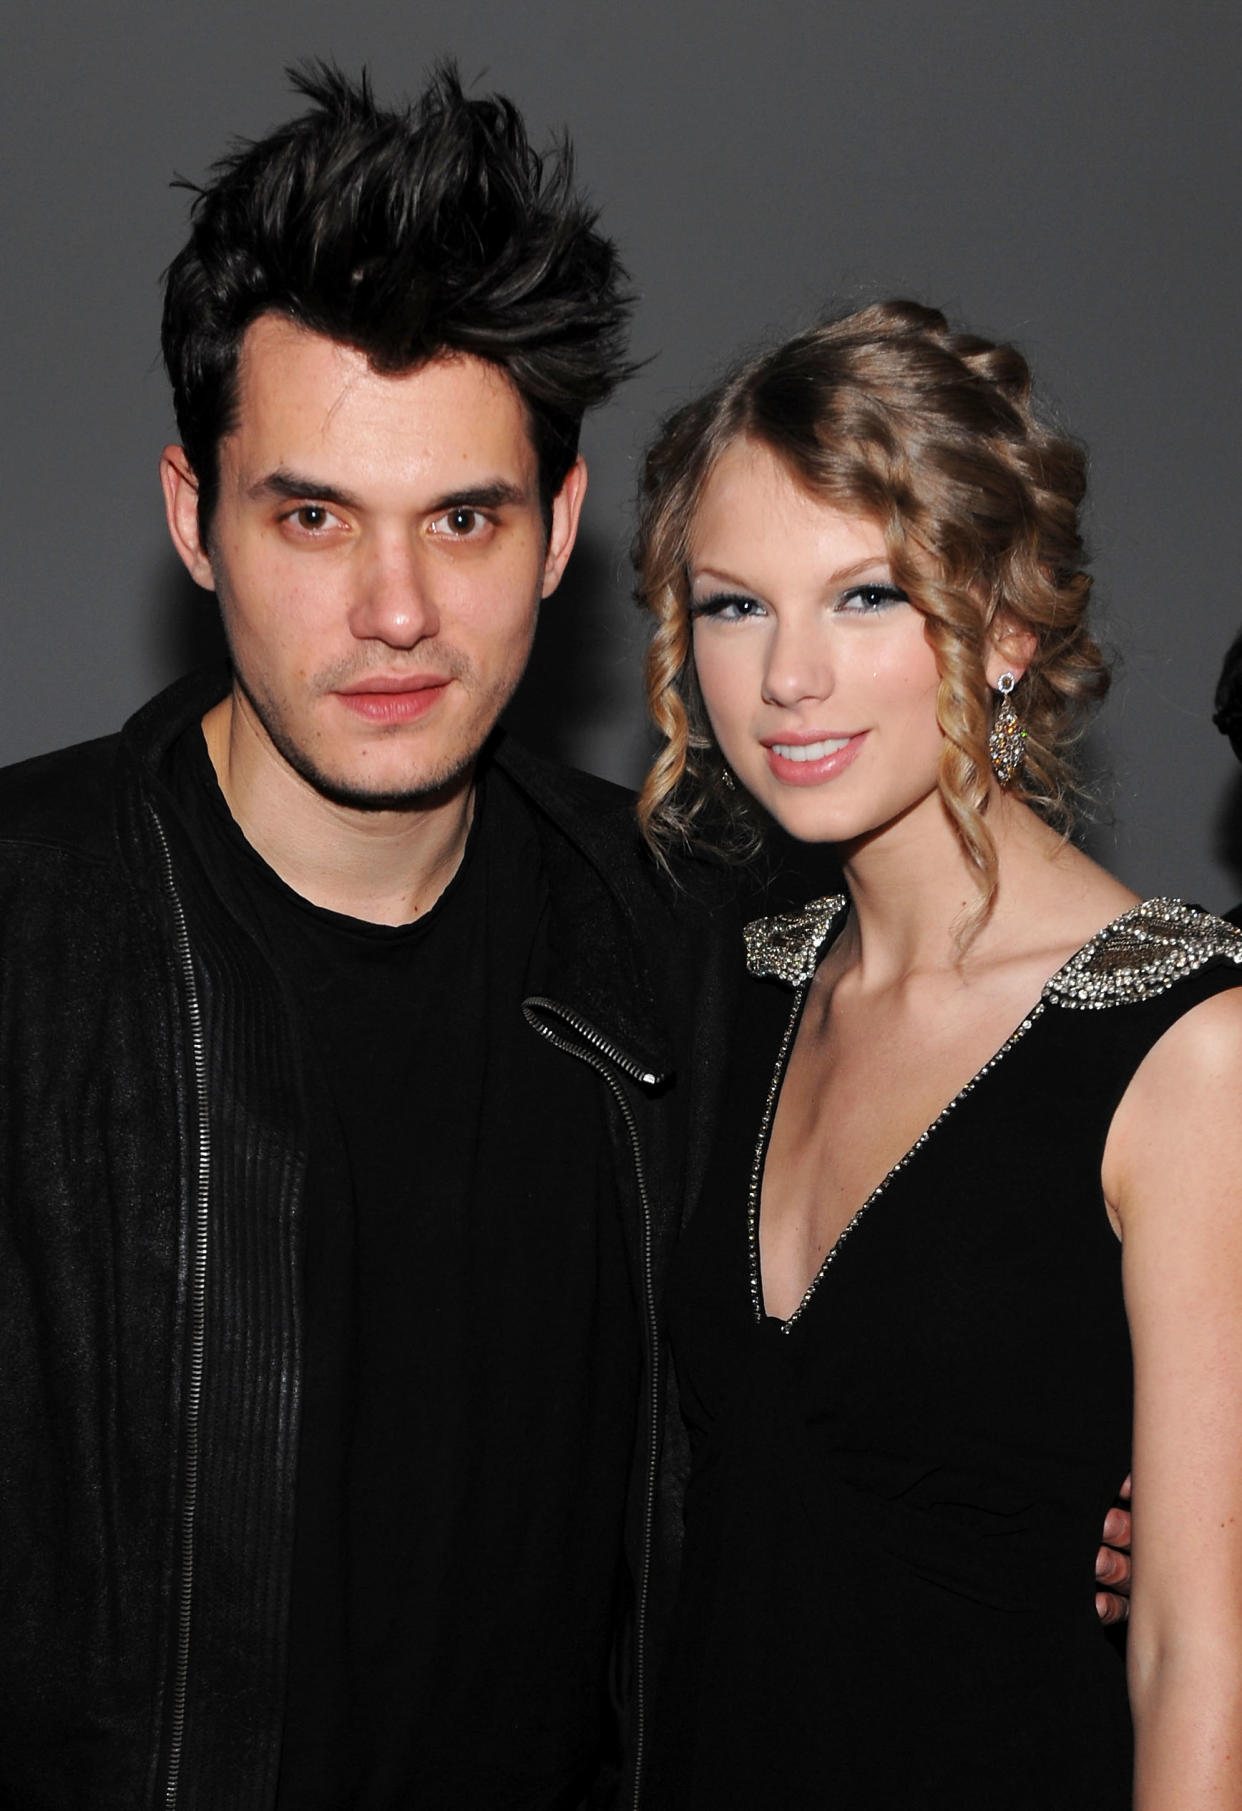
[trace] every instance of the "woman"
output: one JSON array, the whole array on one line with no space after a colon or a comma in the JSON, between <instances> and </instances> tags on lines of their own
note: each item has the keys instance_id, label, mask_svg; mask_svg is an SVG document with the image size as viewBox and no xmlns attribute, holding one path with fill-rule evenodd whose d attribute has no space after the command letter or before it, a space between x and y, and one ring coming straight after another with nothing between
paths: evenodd
<instances>
[{"instance_id":1,"label":"woman","mask_svg":"<svg viewBox=\"0 0 1242 1811\"><path fill-rule=\"evenodd\" d=\"M1142 1811L1242 1805L1242 1117L1242 934L1193 908L1136 896L1065 840L1072 790L1068 748L1107 675L1084 621L1089 590L1078 526L1084 457L1033 412L1028 369L1014 349L951 333L938 313L894 302L803 334L672 417L648 458L638 547L642 597L656 617L648 690L665 743L641 806L657 849L690 838L747 844L757 817L838 852L848 892L748 930L752 989L713 1186L683 1241L668 1304L674 1357L692 1447L682 1604L664 1694L654 1802L676 1806L1091 1807L1130 1805L1131 1733L1123 1664L1096 1625L1089 1588L1098 1527L1133 1453L1135 1584L1128 1660L1135 1803Z\"/></svg>"}]
</instances>

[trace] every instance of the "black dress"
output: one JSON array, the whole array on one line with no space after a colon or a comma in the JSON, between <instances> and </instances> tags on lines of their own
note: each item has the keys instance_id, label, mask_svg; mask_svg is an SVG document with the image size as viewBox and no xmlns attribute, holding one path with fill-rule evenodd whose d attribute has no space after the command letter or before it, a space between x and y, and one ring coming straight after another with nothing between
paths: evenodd
<instances>
[{"instance_id":1,"label":"black dress","mask_svg":"<svg viewBox=\"0 0 1242 1811\"><path fill-rule=\"evenodd\" d=\"M764 1317L758 1270L758 1196L771 1117L810 973L841 917L833 901L750 929L750 969L794 986L755 981L734 1059L734 1097L707 1202L684 1237L671 1285L670 1322L681 1404L693 1445L682 1597L657 1716L652 1804L684 1811L732 1806L787 1808L1102 1811L1130 1804L1131 1739L1123 1661L1096 1621L1093 1567L1103 1519L1129 1466L1132 1375L1117 1242L1106 1215L1098 1179L1111 1116L1143 1056L1181 1013L1242 977L1242 933L1190 907L1158 899L1124 914L1059 971L1012 1037L901 1160L846 1228L797 1311L786 1321Z\"/></svg>"}]
</instances>

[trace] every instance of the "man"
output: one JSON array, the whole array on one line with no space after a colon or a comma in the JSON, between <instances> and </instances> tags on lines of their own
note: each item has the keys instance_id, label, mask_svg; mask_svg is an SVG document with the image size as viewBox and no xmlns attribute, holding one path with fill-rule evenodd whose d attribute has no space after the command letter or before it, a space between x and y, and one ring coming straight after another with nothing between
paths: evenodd
<instances>
[{"instance_id":1,"label":"man","mask_svg":"<svg viewBox=\"0 0 1242 1811\"><path fill-rule=\"evenodd\" d=\"M469 99L443 70L410 113L381 113L366 88L321 68L297 79L311 110L218 166L168 278L163 338L182 440L161 461L170 532L189 571L220 598L232 673L173 687L111 740L25 764L0 779L4 1109L3 1704L0 1798L21 1808L574 1806L640 1756L658 1402L654 1279L707 1107L694 1078L718 1024L708 948L638 858L626 795L538 763L492 735L573 545L587 476L576 447L582 414L623 376L624 273L572 186L567 152L539 159L508 102ZM631 1635L609 1684L618 1626Z\"/></svg>"},{"instance_id":2,"label":"man","mask_svg":"<svg viewBox=\"0 0 1242 1811\"><path fill-rule=\"evenodd\" d=\"M690 869L666 890L637 854L626 796L537 762L492 732L526 660L537 612L570 558L585 486L578 425L622 376L623 273L572 187L566 154L540 160L507 102L468 99L444 70L409 113L380 112L366 89L322 68L298 79L311 110L218 166L168 278L163 339L182 439L161 461L170 532L189 571L219 594L231 671L181 683L145 707L118 738L35 760L0 777L0 1045L6 1080L0 1194L2 1676L0 1803L100 1811L315 1811L568 1806L637 1799L649 1688L661 1393L655 1294L677 1203L693 1201L709 1132L735 962L714 881Z\"/></svg>"}]
</instances>

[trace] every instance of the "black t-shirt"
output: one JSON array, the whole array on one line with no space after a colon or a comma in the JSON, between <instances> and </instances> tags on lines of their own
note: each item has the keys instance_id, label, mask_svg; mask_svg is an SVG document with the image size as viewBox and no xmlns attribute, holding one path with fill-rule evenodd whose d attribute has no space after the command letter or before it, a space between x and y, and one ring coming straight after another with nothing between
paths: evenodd
<instances>
[{"instance_id":1,"label":"black t-shirt","mask_svg":"<svg viewBox=\"0 0 1242 1811\"><path fill-rule=\"evenodd\" d=\"M536 828L521 795L497 769L486 774L460 869L431 912L406 927L376 926L315 907L290 890L243 839L221 794L198 728L176 745L168 776L209 868L280 974L304 1042L309 1151L303 1241L306 1370L301 1412L287 1707L278 1811L394 1811L398 1807L541 1811L576 1801L607 1737L605 1675L621 1580L621 1525L638 1385L638 1324L602 1091L593 1072L548 1044L524 1021L521 1000L539 989L546 931L546 889Z\"/></svg>"}]
</instances>

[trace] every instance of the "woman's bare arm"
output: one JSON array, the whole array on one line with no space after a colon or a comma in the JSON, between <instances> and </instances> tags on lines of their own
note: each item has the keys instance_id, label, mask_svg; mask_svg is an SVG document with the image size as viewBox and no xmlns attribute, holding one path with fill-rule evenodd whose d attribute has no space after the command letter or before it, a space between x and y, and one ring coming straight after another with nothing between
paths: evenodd
<instances>
[{"instance_id":1,"label":"woman's bare arm","mask_svg":"<svg viewBox=\"0 0 1242 1811\"><path fill-rule=\"evenodd\" d=\"M1242 990L1217 996L1195 1008L1166 1033L1139 1069L1113 1121L1104 1164L1105 1193L1122 1226L1125 1293L1135 1360L1134 1490L1134 1585L1129 1646L1130 1692L1136 1731L1135 1811L1238 1811L1242 1806Z\"/></svg>"}]
</instances>

